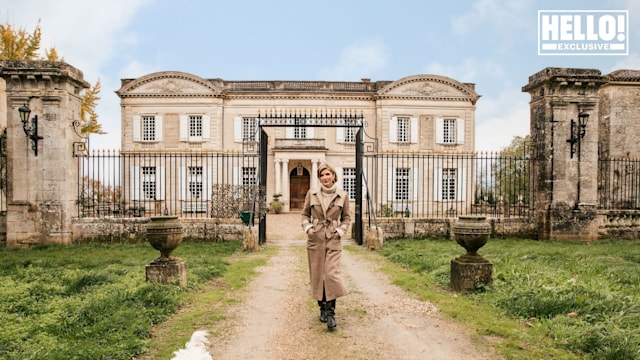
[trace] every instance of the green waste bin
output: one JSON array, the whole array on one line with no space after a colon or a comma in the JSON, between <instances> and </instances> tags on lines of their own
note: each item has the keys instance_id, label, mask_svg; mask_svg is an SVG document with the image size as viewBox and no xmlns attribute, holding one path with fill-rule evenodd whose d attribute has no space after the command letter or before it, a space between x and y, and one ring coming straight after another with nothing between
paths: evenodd
<instances>
[{"instance_id":1,"label":"green waste bin","mask_svg":"<svg viewBox=\"0 0 640 360\"><path fill-rule=\"evenodd\" d=\"M245 225L249 225L251 217L251 211L241 211L241 212L240 216L242 221Z\"/></svg>"}]
</instances>

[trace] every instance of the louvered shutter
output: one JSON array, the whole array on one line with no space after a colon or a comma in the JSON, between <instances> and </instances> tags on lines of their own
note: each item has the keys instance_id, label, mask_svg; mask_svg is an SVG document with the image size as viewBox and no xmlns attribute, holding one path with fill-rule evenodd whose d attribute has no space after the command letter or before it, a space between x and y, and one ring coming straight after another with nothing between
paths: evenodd
<instances>
[{"instance_id":1,"label":"louvered shutter","mask_svg":"<svg viewBox=\"0 0 640 360\"><path fill-rule=\"evenodd\" d=\"M443 144L444 142L444 119L442 118L437 118L435 122L436 129L436 143L439 144Z\"/></svg>"},{"instance_id":2,"label":"louvered shutter","mask_svg":"<svg viewBox=\"0 0 640 360\"><path fill-rule=\"evenodd\" d=\"M179 122L179 131L180 141L187 141L189 140L189 136L188 131L189 125L188 116L186 115L180 115Z\"/></svg>"},{"instance_id":3,"label":"louvered shutter","mask_svg":"<svg viewBox=\"0 0 640 360\"><path fill-rule=\"evenodd\" d=\"M394 198L393 194L394 190L394 180L395 168L388 168L388 172L387 191L387 200L392 202Z\"/></svg>"},{"instance_id":4,"label":"louvered shutter","mask_svg":"<svg viewBox=\"0 0 640 360\"><path fill-rule=\"evenodd\" d=\"M337 128L336 129L336 142L339 143L343 143L345 140L345 135L344 137L345 129L346 128L339 127Z\"/></svg>"},{"instance_id":5,"label":"louvered shutter","mask_svg":"<svg viewBox=\"0 0 640 360\"><path fill-rule=\"evenodd\" d=\"M203 141L210 141L211 139L211 123L210 116L208 115L204 115L202 119L202 127L203 125L202 134Z\"/></svg>"},{"instance_id":6,"label":"louvered shutter","mask_svg":"<svg viewBox=\"0 0 640 360\"><path fill-rule=\"evenodd\" d=\"M419 186L419 171L418 167L413 167L413 181L412 198L415 202L416 201L418 200Z\"/></svg>"},{"instance_id":7,"label":"louvered shutter","mask_svg":"<svg viewBox=\"0 0 640 360\"><path fill-rule=\"evenodd\" d=\"M389 121L389 143L393 143L397 142L397 117L392 117Z\"/></svg>"},{"instance_id":8,"label":"louvered shutter","mask_svg":"<svg viewBox=\"0 0 640 360\"><path fill-rule=\"evenodd\" d=\"M241 117L234 117L234 142L242 142L243 140L243 133L242 135L243 129L242 130L243 125L243 122Z\"/></svg>"},{"instance_id":9,"label":"louvered shutter","mask_svg":"<svg viewBox=\"0 0 640 360\"><path fill-rule=\"evenodd\" d=\"M410 131L410 135L411 137L410 142L413 143L418 143L419 136L418 127L418 119L416 118L411 118L410 121L410 127L411 125Z\"/></svg>"},{"instance_id":10,"label":"louvered shutter","mask_svg":"<svg viewBox=\"0 0 640 360\"><path fill-rule=\"evenodd\" d=\"M141 141L141 118L139 115L135 115L134 117L133 115L133 141Z\"/></svg>"},{"instance_id":11,"label":"louvered shutter","mask_svg":"<svg viewBox=\"0 0 640 360\"><path fill-rule=\"evenodd\" d=\"M140 166L136 165L132 165L130 169L130 177L131 195L131 199L136 201L141 200L140 196L141 178L142 175L140 171Z\"/></svg>"},{"instance_id":12,"label":"louvered shutter","mask_svg":"<svg viewBox=\"0 0 640 360\"><path fill-rule=\"evenodd\" d=\"M467 185L466 180L466 169L464 168L458 168L458 179L457 179L460 185L459 187L460 191L458 195L458 201L465 201L466 199L466 190L467 192L466 185Z\"/></svg>"},{"instance_id":13,"label":"louvered shutter","mask_svg":"<svg viewBox=\"0 0 640 360\"><path fill-rule=\"evenodd\" d=\"M464 144L465 142L465 123L464 119L456 119L457 133L457 139L456 139L458 144Z\"/></svg>"},{"instance_id":14,"label":"louvered shutter","mask_svg":"<svg viewBox=\"0 0 640 360\"><path fill-rule=\"evenodd\" d=\"M208 167L203 167L202 171L203 171L202 179L203 183L203 193L202 198L205 202L206 201L210 200L210 197L212 185L212 180L213 178L212 173Z\"/></svg>"},{"instance_id":15,"label":"louvered shutter","mask_svg":"<svg viewBox=\"0 0 640 360\"><path fill-rule=\"evenodd\" d=\"M157 172L156 173L156 181L157 187L156 196L156 200L164 200L165 198L165 185L166 177L164 171L164 167L160 166L156 168Z\"/></svg>"},{"instance_id":16,"label":"louvered shutter","mask_svg":"<svg viewBox=\"0 0 640 360\"><path fill-rule=\"evenodd\" d=\"M437 167L435 168L434 169L434 183L433 181L434 197L435 201L442 201L442 169L443 168Z\"/></svg>"},{"instance_id":17,"label":"louvered shutter","mask_svg":"<svg viewBox=\"0 0 640 360\"><path fill-rule=\"evenodd\" d=\"M155 119L155 123L156 129L155 127L156 136L155 141L162 141L163 139L163 118L160 116L156 116Z\"/></svg>"},{"instance_id":18,"label":"louvered shutter","mask_svg":"<svg viewBox=\"0 0 640 360\"><path fill-rule=\"evenodd\" d=\"M179 200L186 200L187 198L188 191L187 174L187 167L183 166L180 166L179 171Z\"/></svg>"}]
</instances>

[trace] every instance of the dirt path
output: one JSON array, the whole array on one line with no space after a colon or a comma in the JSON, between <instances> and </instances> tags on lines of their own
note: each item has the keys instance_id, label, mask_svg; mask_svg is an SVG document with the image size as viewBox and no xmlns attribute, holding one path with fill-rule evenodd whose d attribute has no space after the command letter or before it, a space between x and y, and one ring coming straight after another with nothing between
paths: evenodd
<instances>
[{"instance_id":1,"label":"dirt path","mask_svg":"<svg viewBox=\"0 0 640 360\"><path fill-rule=\"evenodd\" d=\"M302 239L304 234L282 224L269 234L266 246L276 246L278 251L265 266L259 269L260 273L248 288L243 302L231 310L231 330L222 339L211 339L210 352L214 359L386 359L492 359L491 354L479 352L469 339L468 333L459 327L440 319L434 306L429 303L418 301L395 286L364 257L355 255L344 249L342 260L342 272L350 290L349 296L338 299L336 310L337 330L329 332L325 324L319 322L317 304L310 297L305 240L289 240L293 238ZM349 240L344 240L343 244L354 244Z\"/></svg>"}]
</instances>

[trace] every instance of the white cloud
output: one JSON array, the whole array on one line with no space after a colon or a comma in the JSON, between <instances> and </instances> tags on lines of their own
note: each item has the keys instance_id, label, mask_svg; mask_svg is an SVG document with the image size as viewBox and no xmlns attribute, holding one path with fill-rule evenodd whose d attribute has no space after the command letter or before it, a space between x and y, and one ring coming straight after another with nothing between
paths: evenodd
<instances>
[{"instance_id":1,"label":"white cloud","mask_svg":"<svg viewBox=\"0 0 640 360\"><path fill-rule=\"evenodd\" d=\"M530 133L530 125L529 94L522 93L515 89L507 89L494 99L480 99L477 104L476 117L476 140L475 149L481 151L498 151L510 144L514 136L524 136Z\"/></svg>"},{"instance_id":2,"label":"white cloud","mask_svg":"<svg viewBox=\"0 0 640 360\"><path fill-rule=\"evenodd\" d=\"M40 20L40 26L42 31L41 50L43 55L45 49L55 47L59 54L71 65L83 71L88 81L93 82L102 67L124 50L123 45L132 38L121 33L133 20L136 13L143 7L148 4L151 0L114 0L106 1L64 0L51 1L47 0L25 0L23 1L0 1L0 16L6 17L6 22L31 33Z\"/></svg>"},{"instance_id":3,"label":"white cloud","mask_svg":"<svg viewBox=\"0 0 640 360\"><path fill-rule=\"evenodd\" d=\"M120 79L113 78L112 74L105 74L107 67L111 66L116 58L126 53L126 49L136 44L137 38L136 34L126 32L127 27L133 22L136 14L153 0L113 0L107 1L61 0L54 1L46 0L0 0L0 17L4 22L32 33L39 21L42 33L41 44L41 55L49 48L55 47L58 53L65 61L83 72L85 80L92 84L100 80L102 84L101 98L96 109L99 115L99 121L108 135L91 135L91 148L116 149L120 147L120 112L119 99L113 91L120 87ZM127 70L137 69L142 70L144 66L132 63ZM135 76L143 75L137 72Z\"/></svg>"},{"instance_id":4,"label":"white cloud","mask_svg":"<svg viewBox=\"0 0 640 360\"><path fill-rule=\"evenodd\" d=\"M343 49L336 64L331 67L320 70L320 77L329 80L347 80L352 81L362 78L371 78L373 74L386 66L388 61L388 57L386 49L383 43L379 41L371 40L355 44Z\"/></svg>"},{"instance_id":5,"label":"white cloud","mask_svg":"<svg viewBox=\"0 0 640 360\"><path fill-rule=\"evenodd\" d=\"M487 24L506 35L513 33L515 28L526 28L526 22L523 21L529 13L531 6L531 0L510 1L490 0L478 0L473 4L468 12L452 18L452 27L455 34L464 35L474 31L480 25Z\"/></svg>"},{"instance_id":6,"label":"white cloud","mask_svg":"<svg viewBox=\"0 0 640 360\"><path fill-rule=\"evenodd\" d=\"M479 61L473 58L466 58L459 64L444 64L436 62L429 63L424 69L425 73L430 74L435 74L450 77L461 82L475 82L479 81L481 77L489 77L494 81L506 78L505 72L502 66L494 62L486 60L484 61Z\"/></svg>"}]
</instances>

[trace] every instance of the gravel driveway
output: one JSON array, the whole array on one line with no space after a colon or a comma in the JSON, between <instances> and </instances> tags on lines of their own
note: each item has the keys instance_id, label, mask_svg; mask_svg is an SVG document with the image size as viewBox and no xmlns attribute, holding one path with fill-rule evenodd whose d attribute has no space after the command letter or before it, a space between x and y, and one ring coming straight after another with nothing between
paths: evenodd
<instances>
[{"instance_id":1,"label":"gravel driveway","mask_svg":"<svg viewBox=\"0 0 640 360\"><path fill-rule=\"evenodd\" d=\"M319 322L317 302L310 298L309 282L304 235L299 226L300 214L268 215L268 233L266 246L276 246L277 252L264 267L258 269L259 274L248 288L241 303L231 309L230 330L221 338L212 338L209 350L214 359L379 359L491 359L496 358L472 343L467 330L441 319L433 305L416 299L390 283L389 279L364 257L353 254L346 248L343 252L341 268L351 294L337 300L336 315L338 326L333 332L327 330L326 324ZM355 244L349 239L343 239L343 245Z\"/></svg>"}]
</instances>

